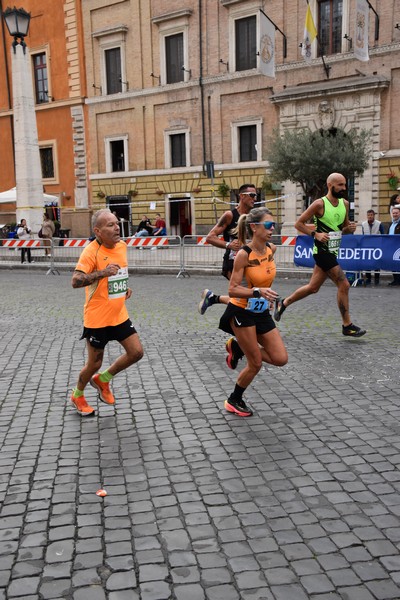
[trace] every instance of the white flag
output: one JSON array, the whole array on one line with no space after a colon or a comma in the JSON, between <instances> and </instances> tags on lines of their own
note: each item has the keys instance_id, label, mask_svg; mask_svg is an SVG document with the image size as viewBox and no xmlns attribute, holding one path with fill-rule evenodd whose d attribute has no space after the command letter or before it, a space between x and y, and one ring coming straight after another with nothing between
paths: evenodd
<instances>
[{"instance_id":1,"label":"white flag","mask_svg":"<svg viewBox=\"0 0 400 600\"><path fill-rule=\"evenodd\" d=\"M369 59L368 39L369 27L369 8L366 0L357 0L356 5L356 15L354 39L354 54L357 59L361 61L368 61Z\"/></svg>"},{"instance_id":2,"label":"white flag","mask_svg":"<svg viewBox=\"0 0 400 600\"><path fill-rule=\"evenodd\" d=\"M275 77L275 27L268 18L263 11L260 11L260 23L259 52L259 71L264 75L271 77Z\"/></svg>"},{"instance_id":3,"label":"white flag","mask_svg":"<svg viewBox=\"0 0 400 600\"><path fill-rule=\"evenodd\" d=\"M311 6L307 5L306 17L305 20L304 35L302 45L302 54L306 62L310 63L312 58L311 51L311 45L317 35L317 31L314 23L310 7Z\"/></svg>"}]
</instances>

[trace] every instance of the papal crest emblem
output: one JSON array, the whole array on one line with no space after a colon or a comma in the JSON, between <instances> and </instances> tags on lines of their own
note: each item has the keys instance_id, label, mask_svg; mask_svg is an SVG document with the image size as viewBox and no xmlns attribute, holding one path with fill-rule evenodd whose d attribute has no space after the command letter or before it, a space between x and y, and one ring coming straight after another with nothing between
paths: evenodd
<instances>
[{"instance_id":1,"label":"papal crest emblem","mask_svg":"<svg viewBox=\"0 0 400 600\"><path fill-rule=\"evenodd\" d=\"M270 63L273 59L274 55L274 46L273 42L271 38L268 34L264 34L261 38L261 44L260 56L262 61L266 64Z\"/></svg>"}]
</instances>

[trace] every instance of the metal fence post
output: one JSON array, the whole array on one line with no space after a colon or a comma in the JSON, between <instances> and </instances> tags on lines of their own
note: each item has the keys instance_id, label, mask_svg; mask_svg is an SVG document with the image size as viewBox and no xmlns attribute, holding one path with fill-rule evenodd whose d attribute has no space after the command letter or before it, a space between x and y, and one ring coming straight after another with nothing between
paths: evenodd
<instances>
[{"instance_id":1,"label":"metal fence post","mask_svg":"<svg viewBox=\"0 0 400 600\"><path fill-rule=\"evenodd\" d=\"M190 277L190 274L186 271L185 266L184 245L184 241L186 236L182 237L184 238L180 238L180 269L176 277L176 278L183 277Z\"/></svg>"}]
</instances>

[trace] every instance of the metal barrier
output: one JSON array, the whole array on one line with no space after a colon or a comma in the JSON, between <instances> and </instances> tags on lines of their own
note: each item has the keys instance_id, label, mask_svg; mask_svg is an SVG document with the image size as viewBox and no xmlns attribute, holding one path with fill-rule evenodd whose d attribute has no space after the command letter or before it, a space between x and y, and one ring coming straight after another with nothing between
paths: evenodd
<instances>
[{"instance_id":1,"label":"metal barrier","mask_svg":"<svg viewBox=\"0 0 400 600\"><path fill-rule=\"evenodd\" d=\"M45 250L48 249L52 252L52 244L46 246L44 242L43 238L33 238L28 240L10 239L4 239L0 240L0 264L4 264L10 266L21 264L21 248L29 248L31 251L32 262L48 266L51 271L53 256L47 256Z\"/></svg>"},{"instance_id":2,"label":"metal barrier","mask_svg":"<svg viewBox=\"0 0 400 600\"><path fill-rule=\"evenodd\" d=\"M123 238L127 245L127 250L128 266L140 270L162 270L181 267L182 244L180 236L167 236L163 237L136 237ZM91 242L87 239L63 239L53 238L52 258L54 261L54 270L57 271L57 267L75 266L84 247Z\"/></svg>"},{"instance_id":3,"label":"metal barrier","mask_svg":"<svg viewBox=\"0 0 400 600\"><path fill-rule=\"evenodd\" d=\"M202 269L217 271L221 269L224 250L206 243L206 236L165 236L161 237L131 237L123 239L127 245L129 266L139 270L170 270L174 268L178 269L177 277L190 277L189 271ZM1 240L0 251L0 262L11 265L20 263L20 254L16 250L29 247L32 253L32 259L35 263L44 264L49 267L47 273L59 274L58 268L64 267L74 267L84 247L91 242L87 239L52 238L51 243L51 256L45 256L43 239L22 240L14 239ZM295 241L296 237L280 236L272 236L272 241L276 244L277 248L275 259L278 271L292 271L306 272L307 269L296 267L293 262Z\"/></svg>"},{"instance_id":4,"label":"metal barrier","mask_svg":"<svg viewBox=\"0 0 400 600\"><path fill-rule=\"evenodd\" d=\"M187 269L203 268L210 269L221 268L224 249L215 247L206 242L206 236L184 236L183 241L183 270L188 276ZM275 258L276 265L279 272L292 272L298 270L302 273L307 272L311 272L311 269L298 268L294 264L294 249L296 241L296 236L287 236L273 235L271 240L277 247Z\"/></svg>"}]
</instances>

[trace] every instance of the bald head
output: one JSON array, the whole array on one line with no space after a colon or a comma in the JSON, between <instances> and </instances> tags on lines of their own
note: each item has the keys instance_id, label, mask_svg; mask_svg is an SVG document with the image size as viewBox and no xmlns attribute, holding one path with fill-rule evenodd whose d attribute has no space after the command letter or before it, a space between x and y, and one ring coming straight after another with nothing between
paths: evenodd
<instances>
[{"instance_id":1,"label":"bald head","mask_svg":"<svg viewBox=\"0 0 400 600\"><path fill-rule=\"evenodd\" d=\"M333 173L329 175L327 179L327 184L328 186L333 184L335 185L339 183L345 183L346 181L345 177L341 174L339 173Z\"/></svg>"},{"instance_id":2,"label":"bald head","mask_svg":"<svg viewBox=\"0 0 400 600\"><path fill-rule=\"evenodd\" d=\"M92 229L94 232L94 228L97 227L101 226L104 220L108 220L113 213L108 209L101 209L99 210L93 214L92 219Z\"/></svg>"}]
</instances>

